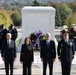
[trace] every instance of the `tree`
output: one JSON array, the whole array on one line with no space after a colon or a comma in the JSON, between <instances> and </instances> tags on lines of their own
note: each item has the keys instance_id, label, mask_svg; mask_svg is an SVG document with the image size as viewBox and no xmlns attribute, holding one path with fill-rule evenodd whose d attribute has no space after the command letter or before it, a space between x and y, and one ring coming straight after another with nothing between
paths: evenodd
<instances>
[{"instance_id":1,"label":"tree","mask_svg":"<svg viewBox=\"0 0 76 75\"><path fill-rule=\"evenodd\" d=\"M16 12L12 14L11 17L13 21L13 24L16 26L21 26L21 22L22 20L21 15L17 12Z\"/></svg>"},{"instance_id":2,"label":"tree","mask_svg":"<svg viewBox=\"0 0 76 75\"><path fill-rule=\"evenodd\" d=\"M55 22L55 26L61 26L61 17L59 9L60 8L56 6L55 8L56 10Z\"/></svg>"},{"instance_id":3,"label":"tree","mask_svg":"<svg viewBox=\"0 0 76 75\"><path fill-rule=\"evenodd\" d=\"M10 10L14 7L8 2L3 4L3 8L6 10Z\"/></svg>"},{"instance_id":4,"label":"tree","mask_svg":"<svg viewBox=\"0 0 76 75\"><path fill-rule=\"evenodd\" d=\"M72 26L72 24L76 24L76 13L74 13L68 17L65 21L65 24L67 24L69 28L69 30Z\"/></svg>"},{"instance_id":5,"label":"tree","mask_svg":"<svg viewBox=\"0 0 76 75\"><path fill-rule=\"evenodd\" d=\"M32 7L33 6L40 6L43 5L36 0L34 0Z\"/></svg>"},{"instance_id":6,"label":"tree","mask_svg":"<svg viewBox=\"0 0 76 75\"><path fill-rule=\"evenodd\" d=\"M74 12L76 12L76 2L73 2L68 4L69 6L73 11Z\"/></svg>"},{"instance_id":7,"label":"tree","mask_svg":"<svg viewBox=\"0 0 76 75\"><path fill-rule=\"evenodd\" d=\"M10 17L10 16L7 11L3 10L1 10L0 13L0 25L3 24L4 24L6 28L8 28L12 22L11 18Z\"/></svg>"},{"instance_id":8,"label":"tree","mask_svg":"<svg viewBox=\"0 0 76 75\"><path fill-rule=\"evenodd\" d=\"M61 4L59 7L59 9L61 17L62 22L61 25L63 26L65 24L65 20L71 13L72 15L72 10L65 4Z\"/></svg>"}]
</instances>

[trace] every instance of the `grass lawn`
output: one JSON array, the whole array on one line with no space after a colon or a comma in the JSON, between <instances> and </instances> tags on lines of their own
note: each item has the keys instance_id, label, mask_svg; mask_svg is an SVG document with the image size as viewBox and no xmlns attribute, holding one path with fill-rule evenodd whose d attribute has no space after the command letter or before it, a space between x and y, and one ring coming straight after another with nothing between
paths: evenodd
<instances>
[{"instance_id":1,"label":"grass lawn","mask_svg":"<svg viewBox=\"0 0 76 75\"><path fill-rule=\"evenodd\" d=\"M17 48L21 40L21 38L20 38L18 39L17 39L15 43L16 43L16 46Z\"/></svg>"}]
</instances>

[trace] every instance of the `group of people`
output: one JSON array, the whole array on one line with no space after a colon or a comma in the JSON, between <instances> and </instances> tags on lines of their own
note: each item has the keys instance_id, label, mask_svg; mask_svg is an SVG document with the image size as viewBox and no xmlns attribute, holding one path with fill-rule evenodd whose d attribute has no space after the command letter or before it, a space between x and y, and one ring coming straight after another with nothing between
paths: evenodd
<instances>
[{"instance_id":1,"label":"group of people","mask_svg":"<svg viewBox=\"0 0 76 75\"><path fill-rule=\"evenodd\" d=\"M14 27L14 24L12 24L7 28L9 29L6 29L4 24L3 24L1 25L0 26L0 50L1 48L2 43L5 39L6 41L6 35L7 33L11 33L12 37L10 38L14 41L15 41L18 35L17 29Z\"/></svg>"},{"instance_id":2,"label":"group of people","mask_svg":"<svg viewBox=\"0 0 76 75\"><path fill-rule=\"evenodd\" d=\"M68 33L64 33L63 36L63 38L59 41L57 49L57 52L58 58L61 63L62 71L62 75L70 75L71 69L72 60L73 60L75 54L75 50L74 41L69 39L69 34ZM41 41L40 47L41 45L40 53L40 57L43 64L43 75L46 75L47 63L49 66L49 75L53 75L53 65L56 59L56 50L55 43L51 38L51 34L50 33L46 33L46 39ZM33 46L32 46L30 38L26 37L28 38L25 38L24 43L22 46L20 56L20 61L23 66L23 75L31 75L31 67L34 60Z\"/></svg>"},{"instance_id":3,"label":"group of people","mask_svg":"<svg viewBox=\"0 0 76 75\"><path fill-rule=\"evenodd\" d=\"M69 35L68 33L64 33L63 36L63 38L58 42L57 51L58 58L61 63L62 73L62 75L70 75L71 69L72 60L73 60L75 53L75 48L73 40L70 40ZM51 41L51 35L52 34L48 33L46 35L46 40L43 40L41 43L41 50L40 54L41 60L43 63L43 75L46 75L46 72L47 64L49 64L49 75L53 75L53 65L56 59L56 52L55 43L52 39Z\"/></svg>"},{"instance_id":4,"label":"group of people","mask_svg":"<svg viewBox=\"0 0 76 75\"><path fill-rule=\"evenodd\" d=\"M73 41L74 41L75 47L75 51L76 49L76 24L72 24L72 28L71 29L67 29L69 28L65 25L64 24L62 31L61 29L60 38L63 39L63 35L64 33L68 33L69 35L69 39Z\"/></svg>"},{"instance_id":5,"label":"group of people","mask_svg":"<svg viewBox=\"0 0 76 75\"><path fill-rule=\"evenodd\" d=\"M4 61L5 67L6 75L9 75L9 65L10 67L10 75L13 75L13 64L16 58L16 48L15 41L18 35L17 29L15 28L13 24L10 25L8 29L6 29L4 24L0 25L0 49L2 60Z\"/></svg>"},{"instance_id":6,"label":"group of people","mask_svg":"<svg viewBox=\"0 0 76 75\"><path fill-rule=\"evenodd\" d=\"M70 75L71 69L72 60L73 60L75 53L75 46L73 38L72 41L69 37L69 33L68 32L64 32L62 36L62 39L58 42L57 51L58 58L61 63L62 71L62 75ZM50 33L46 33L46 39L41 41L40 44L41 47L40 52L40 57L43 64L43 75L46 75L47 63L49 66L49 75L53 75L53 65L56 59L56 47L55 43L51 38L52 35ZM7 33L6 36L6 41L3 42L1 48L1 55L3 60L5 64L5 67L6 75L9 75L9 65L10 67L10 75L13 75L13 64L16 58L16 50L15 41L14 41L11 39L12 37L10 33ZM24 45L23 43L21 47L20 58L20 63L22 64L23 70L23 74L21 75L32 75L31 70L32 64L34 61L34 55L33 46L29 37L26 37L24 40Z\"/></svg>"}]
</instances>

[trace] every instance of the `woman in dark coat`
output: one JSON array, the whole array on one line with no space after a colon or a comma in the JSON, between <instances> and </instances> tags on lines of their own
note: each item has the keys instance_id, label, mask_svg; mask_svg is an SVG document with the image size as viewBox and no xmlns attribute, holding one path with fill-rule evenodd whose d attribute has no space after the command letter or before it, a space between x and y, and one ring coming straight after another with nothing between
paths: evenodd
<instances>
[{"instance_id":1,"label":"woman in dark coat","mask_svg":"<svg viewBox=\"0 0 76 75\"><path fill-rule=\"evenodd\" d=\"M20 57L20 61L23 66L23 75L31 75L31 67L34 60L34 59L33 55L34 57L33 52L33 46L32 46L30 38L27 37L26 39L25 37L24 44L22 45Z\"/></svg>"}]
</instances>

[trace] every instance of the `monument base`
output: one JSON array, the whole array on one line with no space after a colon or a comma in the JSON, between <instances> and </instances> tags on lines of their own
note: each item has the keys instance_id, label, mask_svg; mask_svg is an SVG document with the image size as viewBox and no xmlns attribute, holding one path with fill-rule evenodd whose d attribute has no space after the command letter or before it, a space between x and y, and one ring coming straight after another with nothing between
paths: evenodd
<instances>
[{"instance_id":1,"label":"monument base","mask_svg":"<svg viewBox=\"0 0 76 75\"><path fill-rule=\"evenodd\" d=\"M76 54L75 57L72 62L72 64L76 65Z\"/></svg>"},{"instance_id":2,"label":"monument base","mask_svg":"<svg viewBox=\"0 0 76 75\"><path fill-rule=\"evenodd\" d=\"M0 56L0 65L2 65L4 63L1 57L1 54Z\"/></svg>"}]
</instances>

